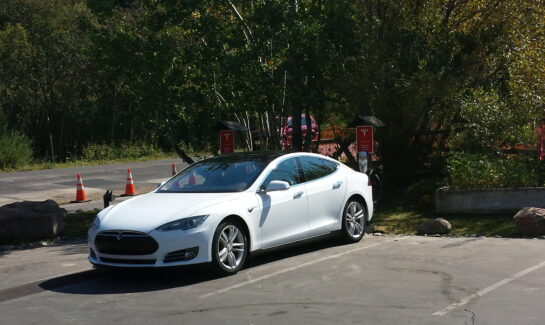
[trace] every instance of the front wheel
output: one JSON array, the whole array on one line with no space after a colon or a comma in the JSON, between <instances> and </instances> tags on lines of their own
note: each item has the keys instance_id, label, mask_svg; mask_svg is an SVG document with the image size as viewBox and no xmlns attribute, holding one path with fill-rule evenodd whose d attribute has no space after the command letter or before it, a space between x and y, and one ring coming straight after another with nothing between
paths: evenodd
<instances>
[{"instance_id":1,"label":"front wheel","mask_svg":"<svg viewBox=\"0 0 545 325\"><path fill-rule=\"evenodd\" d=\"M367 212L364 206L359 200L352 199L347 202L343 212L342 227L341 235L342 233L342 239L347 242L359 242L362 238L364 234L364 230L366 225Z\"/></svg>"},{"instance_id":2,"label":"front wheel","mask_svg":"<svg viewBox=\"0 0 545 325\"><path fill-rule=\"evenodd\" d=\"M248 250L247 243L248 243L247 236L243 228L238 222L227 220L219 225L214 235L212 249L212 265L216 272L223 275L229 275L237 273L242 267L246 259Z\"/></svg>"}]
</instances>

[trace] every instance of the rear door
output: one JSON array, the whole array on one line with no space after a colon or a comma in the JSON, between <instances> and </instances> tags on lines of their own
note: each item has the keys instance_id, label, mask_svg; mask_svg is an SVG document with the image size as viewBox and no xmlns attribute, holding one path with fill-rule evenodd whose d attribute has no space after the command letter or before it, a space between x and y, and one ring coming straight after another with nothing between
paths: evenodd
<instances>
[{"instance_id":1,"label":"rear door","mask_svg":"<svg viewBox=\"0 0 545 325\"><path fill-rule=\"evenodd\" d=\"M306 192L308 196L309 209L309 236L314 236L332 231L340 216L343 208L344 199L346 191L346 180L342 173L338 171L338 164L329 160L310 156L302 156L299 160L303 170Z\"/></svg>"}]
</instances>

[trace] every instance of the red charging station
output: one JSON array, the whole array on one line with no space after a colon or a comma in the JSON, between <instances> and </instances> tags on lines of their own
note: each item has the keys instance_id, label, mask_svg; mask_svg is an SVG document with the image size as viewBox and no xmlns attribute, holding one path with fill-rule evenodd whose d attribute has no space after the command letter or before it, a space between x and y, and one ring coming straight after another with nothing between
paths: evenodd
<instances>
[{"instance_id":1,"label":"red charging station","mask_svg":"<svg viewBox=\"0 0 545 325\"><path fill-rule=\"evenodd\" d=\"M224 130L220 131L220 153L222 154L226 154L233 153L234 151L234 139L235 135L233 130Z\"/></svg>"},{"instance_id":2,"label":"red charging station","mask_svg":"<svg viewBox=\"0 0 545 325\"><path fill-rule=\"evenodd\" d=\"M373 127L371 126L357 126L356 130L357 152L365 152L372 153L373 151Z\"/></svg>"}]
</instances>

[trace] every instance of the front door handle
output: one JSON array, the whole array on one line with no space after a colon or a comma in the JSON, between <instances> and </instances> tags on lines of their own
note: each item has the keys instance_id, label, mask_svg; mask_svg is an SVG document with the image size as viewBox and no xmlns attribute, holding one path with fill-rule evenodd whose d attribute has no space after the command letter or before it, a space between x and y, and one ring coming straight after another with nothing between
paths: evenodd
<instances>
[{"instance_id":1,"label":"front door handle","mask_svg":"<svg viewBox=\"0 0 545 325\"><path fill-rule=\"evenodd\" d=\"M339 182L334 183L332 188L335 189L339 189L343 183L342 181L337 181Z\"/></svg>"},{"instance_id":2,"label":"front door handle","mask_svg":"<svg viewBox=\"0 0 545 325\"><path fill-rule=\"evenodd\" d=\"M303 191L299 192L298 191L295 195L294 193L293 199L296 199L301 198L304 193Z\"/></svg>"}]
</instances>

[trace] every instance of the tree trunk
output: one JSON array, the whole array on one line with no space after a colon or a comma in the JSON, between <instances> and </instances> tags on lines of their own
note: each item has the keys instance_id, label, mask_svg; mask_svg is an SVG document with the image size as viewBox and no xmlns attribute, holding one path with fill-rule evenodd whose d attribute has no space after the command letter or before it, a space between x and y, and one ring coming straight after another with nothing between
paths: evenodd
<instances>
[{"instance_id":1,"label":"tree trunk","mask_svg":"<svg viewBox=\"0 0 545 325\"><path fill-rule=\"evenodd\" d=\"M296 151L301 151L302 147L301 126L301 118L302 110L300 109L295 109L293 114L292 117L292 149Z\"/></svg>"},{"instance_id":2,"label":"tree trunk","mask_svg":"<svg viewBox=\"0 0 545 325\"><path fill-rule=\"evenodd\" d=\"M304 151L310 151L313 136L312 134L312 130L310 114L308 107L305 110L306 131L305 140Z\"/></svg>"}]
</instances>

